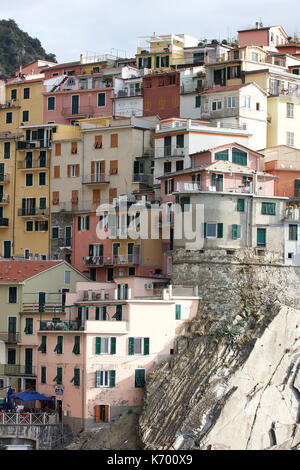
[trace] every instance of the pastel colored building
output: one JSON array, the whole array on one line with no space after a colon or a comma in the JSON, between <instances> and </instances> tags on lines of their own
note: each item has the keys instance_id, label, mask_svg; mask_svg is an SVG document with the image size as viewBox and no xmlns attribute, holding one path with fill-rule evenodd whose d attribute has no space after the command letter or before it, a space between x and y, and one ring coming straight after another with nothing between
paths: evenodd
<instances>
[{"instance_id":1,"label":"pastel colored building","mask_svg":"<svg viewBox=\"0 0 300 470\"><path fill-rule=\"evenodd\" d=\"M37 385L37 350L39 346L37 334L40 327L40 318L51 320L55 317L59 317L60 313L64 311L65 297L66 292L75 291L75 283L87 279L70 265L60 260L54 261L0 260L0 267L1 278L0 283L1 310L0 323L0 384L4 387L10 386L18 392L30 388L36 389ZM0 390L0 396L6 396L6 390Z\"/></svg>"},{"instance_id":2,"label":"pastel colored building","mask_svg":"<svg viewBox=\"0 0 300 470\"><path fill-rule=\"evenodd\" d=\"M75 294L66 294L66 315L55 327L43 322L43 331L39 332L39 338L46 337L44 350L38 353L38 389L42 393L52 396L58 387L63 393L56 398L61 402L58 408L62 411L64 423L68 423L73 429L88 428L98 426L131 409L142 406L145 383L154 365L174 353L174 339L184 321L191 319L197 314L199 299L196 289L179 286L167 286L169 282L162 278L132 277L116 278L114 284L79 282Z\"/></svg>"},{"instance_id":3,"label":"pastel colored building","mask_svg":"<svg viewBox=\"0 0 300 470\"><path fill-rule=\"evenodd\" d=\"M251 28L238 31L238 42L240 47L247 45L254 45L268 49L276 50L277 46L284 44L287 42L288 35L284 30L282 26L278 25L274 26L265 26L260 22L256 22L255 28Z\"/></svg>"},{"instance_id":4,"label":"pastel colored building","mask_svg":"<svg viewBox=\"0 0 300 470\"><path fill-rule=\"evenodd\" d=\"M180 113L180 73L175 71L170 71L168 72L163 72L145 75L143 78L143 116L150 116L157 115L161 119L173 117L179 117Z\"/></svg>"}]
</instances>

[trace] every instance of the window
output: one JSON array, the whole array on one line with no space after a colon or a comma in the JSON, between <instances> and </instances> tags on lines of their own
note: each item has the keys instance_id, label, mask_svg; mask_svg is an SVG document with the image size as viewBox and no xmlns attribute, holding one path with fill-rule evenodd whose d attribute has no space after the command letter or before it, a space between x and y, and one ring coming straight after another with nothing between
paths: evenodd
<instances>
[{"instance_id":1,"label":"window","mask_svg":"<svg viewBox=\"0 0 300 470\"><path fill-rule=\"evenodd\" d=\"M42 168L46 167L46 152L44 151L40 151L39 158L39 167Z\"/></svg>"},{"instance_id":2,"label":"window","mask_svg":"<svg viewBox=\"0 0 300 470\"><path fill-rule=\"evenodd\" d=\"M57 374L55 378L54 377L54 381L55 381L57 385L62 385L63 374L63 370L62 367L57 367Z\"/></svg>"},{"instance_id":3,"label":"window","mask_svg":"<svg viewBox=\"0 0 300 470\"><path fill-rule=\"evenodd\" d=\"M229 159L229 151L227 150L222 150L224 151L215 152L214 157L215 160L223 160L228 161Z\"/></svg>"},{"instance_id":4,"label":"window","mask_svg":"<svg viewBox=\"0 0 300 470\"><path fill-rule=\"evenodd\" d=\"M48 97L48 110L55 110L55 97Z\"/></svg>"},{"instance_id":5,"label":"window","mask_svg":"<svg viewBox=\"0 0 300 470\"><path fill-rule=\"evenodd\" d=\"M118 134L111 134L111 148L115 148L118 147Z\"/></svg>"},{"instance_id":6,"label":"window","mask_svg":"<svg viewBox=\"0 0 300 470\"><path fill-rule=\"evenodd\" d=\"M74 336L74 344L72 353L78 355L80 354L80 336Z\"/></svg>"},{"instance_id":7,"label":"window","mask_svg":"<svg viewBox=\"0 0 300 470\"><path fill-rule=\"evenodd\" d=\"M10 157L10 142L5 142L4 145L4 159L9 159Z\"/></svg>"},{"instance_id":8,"label":"window","mask_svg":"<svg viewBox=\"0 0 300 470\"><path fill-rule=\"evenodd\" d=\"M12 89L11 92L11 100L14 101L16 100L17 96L17 89Z\"/></svg>"},{"instance_id":9,"label":"window","mask_svg":"<svg viewBox=\"0 0 300 470\"><path fill-rule=\"evenodd\" d=\"M276 215L276 203L272 203L262 202L262 211L261 213L265 215Z\"/></svg>"},{"instance_id":10,"label":"window","mask_svg":"<svg viewBox=\"0 0 300 470\"><path fill-rule=\"evenodd\" d=\"M244 212L245 210L245 199L238 199L237 202L237 211Z\"/></svg>"},{"instance_id":11,"label":"window","mask_svg":"<svg viewBox=\"0 0 300 470\"><path fill-rule=\"evenodd\" d=\"M289 227L289 240L293 241L297 241L298 239L298 225L290 224Z\"/></svg>"},{"instance_id":12,"label":"window","mask_svg":"<svg viewBox=\"0 0 300 470\"><path fill-rule=\"evenodd\" d=\"M33 225L33 221L27 221L26 224L26 232L33 232L34 230Z\"/></svg>"},{"instance_id":13,"label":"window","mask_svg":"<svg viewBox=\"0 0 300 470\"><path fill-rule=\"evenodd\" d=\"M165 194L169 194L173 193L174 189L174 179L169 179L171 180L165 180Z\"/></svg>"},{"instance_id":14,"label":"window","mask_svg":"<svg viewBox=\"0 0 300 470\"><path fill-rule=\"evenodd\" d=\"M12 112L7 112L6 115L6 122L7 124L12 123Z\"/></svg>"},{"instance_id":15,"label":"window","mask_svg":"<svg viewBox=\"0 0 300 470\"><path fill-rule=\"evenodd\" d=\"M68 165L67 171L68 173L68 177L78 177L79 175L79 164L75 164L77 165Z\"/></svg>"},{"instance_id":16,"label":"window","mask_svg":"<svg viewBox=\"0 0 300 470\"><path fill-rule=\"evenodd\" d=\"M150 338L135 338L131 337L130 339L129 337L129 347L128 351L129 355L148 355L149 353Z\"/></svg>"},{"instance_id":17,"label":"window","mask_svg":"<svg viewBox=\"0 0 300 470\"><path fill-rule=\"evenodd\" d=\"M204 238L223 238L223 223L204 223L203 226L203 234Z\"/></svg>"},{"instance_id":18,"label":"window","mask_svg":"<svg viewBox=\"0 0 300 470\"><path fill-rule=\"evenodd\" d=\"M236 148L232 148L232 162L240 165L247 166L247 152L245 152L241 150Z\"/></svg>"},{"instance_id":19,"label":"window","mask_svg":"<svg viewBox=\"0 0 300 470\"><path fill-rule=\"evenodd\" d=\"M46 197L41 197L39 201L39 208L42 209L46 209Z\"/></svg>"},{"instance_id":20,"label":"window","mask_svg":"<svg viewBox=\"0 0 300 470\"><path fill-rule=\"evenodd\" d=\"M66 284L70 284L71 282L71 271L67 270L65 271L64 272L64 283Z\"/></svg>"},{"instance_id":21,"label":"window","mask_svg":"<svg viewBox=\"0 0 300 470\"><path fill-rule=\"evenodd\" d=\"M44 220L46 221L36 221L35 224L35 231L43 232L48 231L48 220Z\"/></svg>"},{"instance_id":22,"label":"window","mask_svg":"<svg viewBox=\"0 0 300 470\"><path fill-rule=\"evenodd\" d=\"M257 231L257 246L260 247L265 247L266 245L266 229L264 228L258 228Z\"/></svg>"},{"instance_id":23,"label":"window","mask_svg":"<svg viewBox=\"0 0 300 470\"><path fill-rule=\"evenodd\" d=\"M294 146L294 132L287 132L286 135L287 145L292 146Z\"/></svg>"},{"instance_id":24,"label":"window","mask_svg":"<svg viewBox=\"0 0 300 470\"><path fill-rule=\"evenodd\" d=\"M58 239L59 237L59 227L52 227L52 239Z\"/></svg>"},{"instance_id":25,"label":"window","mask_svg":"<svg viewBox=\"0 0 300 470\"><path fill-rule=\"evenodd\" d=\"M213 101L212 104L212 111L214 111L221 110L222 108L222 101L220 100L215 100L217 101Z\"/></svg>"},{"instance_id":26,"label":"window","mask_svg":"<svg viewBox=\"0 0 300 470\"><path fill-rule=\"evenodd\" d=\"M176 311L175 316L176 320L180 320L181 318L181 306L182 305L178 304L176 306Z\"/></svg>"},{"instance_id":27,"label":"window","mask_svg":"<svg viewBox=\"0 0 300 470\"><path fill-rule=\"evenodd\" d=\"M286 103L286 117L289 118L294 118L294 104L292 103Z\"/></svg>"},{"instance_id":28,"label":"window","mask_svg":"<svg viewBox=\"0 0 300 470\"><path fill-rule=\"evenodd\" d=\"M251 106L251 96L243 96L242 99L242 107L246 108L250 108Z\"/></svg>"},{"instance_id":29,"label":"window","mask_svg":"<svg viewBox=\"0 0 300 470\"><path fill-rule=\"evenodd\" d=\"M183 170L184 166L184 162L183 160L180 160L176 161L176 171L180 171Z\"/></svg>"},{"instance_id":30,"label":"window","mask_svg":"<svg viewBox=\"0 0 300 470\"><path fill-rule=\"evenodd\" d=\"M41 384L46 384L46 368L45 366L41 366Z\"/></svg>"},{"instance_id":31,"label":"window","mask_svg":"<svg viewBox=\"0 0 300 470\"><path fill-rule=\"evenodd\" d=\"M98 107L105 107L106 103L106 94L104 93L98 93Z\"/></svg>"},{"instance_id":32,"label":"window","mask_svg":"<svg viewBox=\"0 0 300 470\"><path fill-rule=\"evenodd\" d=\"M29 335L33 334L33 318L26 318L25 321L25 326L24 333L27 334L31 334Z\"/></svg>"},{"instance_id":33,"label":"window","mask_svg":"<svg viewBox=\"0 0 300 470\"><path fill-rule=\"evenodd\" d=\"M109 354L113 355L116 354L116 338L114 337L96 337L96 351L95 349L96 354Z\"/></svg>"},{"instance_id":34,"label":"window","mask_svg":"<svg viewBox=\"0 0 300 470\"><path fill-rule=\"evenodd\" d=\"M184 148L184 134L178 134L176 137L176 148Z\"/></svg>"},{"instance_id":35,"label":"window","mask_svg":"<svg viewBox=\"0 0 300 470\"><path fill-rule=\"evenodd\" d=\"M198 94L195 98L195 106L196 108L200 108L201 106L201 96L199 95Z\"/></svg>"},{"instance_id":36,"label":"window","mask_svg":"<svg viewBox=\"0 0 300 470\"><path fill-rule=\"evenodd\" d=\"M259 111L260 109L260 103L258 102L256 102L256 111Z\"/></svg>"},{"instance_id":37,"label":"window","mask_svg":"<svg viewBox=\"0 0 300 470\"><path fill-rule=\"evenodd\" d=\"M46 353L46 351L47 347L46 349L47 336L42 335L44 336L42 336L42 341L38 349L41 353Z\"/></svg>"},{"instance_id":38,"label":"window","mask_svg":"<svg viewBox=\"0 0 300 470\"><path fill-rule=\"evenodd\" d=\"M233 224L232 227L232 239L237 240L235 239L240 239L241 237L241 225Z\"/></svg>"},{"instance_id":39,"label":"window","mask_svg":"<svg viewBox=\"0 0 300 470\"><path fill-rule=\"evenodd\" d=\"M136 369L135 372L135 388L144 388L145 386L145 369Z\"/></svg>"},{"instance_id":40,"label":"window","mask_svg":"<svg viewBox=\"0 0 300 470\"><path fill-rule=\"evenodd\" d=\"M22 121L24 122L28 122L29 120L29 112L28 110L24 110L22 114Z\"/></svg>"},{"instance_id":41,"label":"window","mask_svg":"<svg viewBox=\"0 0 300 470\"><path fill-rule=\"evenodd\" d=\"M115 386L115 380L116 374L114 370L107 371L109 370L102 371L98 370L100 371L96 371L96 387L109 387L111 388Z\"/></svg>"},{"instance_id":42,"label":"window","mask_svg":"<svg viewBox=\"0 0 300 470\"><path fill-rule=\"evenodd\" d=\"M63 336L57 336L57 343L55 349L54 347L54 352L56 352L58 354L62 354L63 352Z\"/></svg>"},{"instance_id":43,"label":"window","mask_svg":"<svg viewBox=\"0 0 300 470\"><path fill-rule=\"evenodd\" d=\"M56 143L55 146L55 156L61 156L61 143Z\"/></svg>"},{"instance_id":44,"label":"window","mask_svg":"<svg viewBox=\"0 0 300 470\"><path fill-rule=\"evenodd\" d=\"M11 364L12 365L16 364L16 350L11 348L8 348L8 355L7 364Z\"/></svg>"},{"instance_id":45,"label":"window","mask_svg":"<svg viewBox=\"0 0 300 470\"><path fill-rule=\"evenodd\" d=\"M41 172L40 174L39 172L39 186L43 186L46 185L46 174L45 172Z\"/></svg>"},{"instance_id":46,"label":"window","mask_svg":"<svg viewBox=\"0 0 300 470\"><path fill-rule=\"evenodd\" d=\"M190 209L190 197L188 196L184 197L181 197L180 201L181 209L182 212L188 212Z\"/></svg>"},{"instance_id":47,"label":"window","mask_svg":"<svg viewBox=\"0 0 300 470\"><path fill-rule=\"evenodd\" d=\"M96 137L95 135L94 148L97 149L102 149L102 135L97 135Z\"/></svg>"},{"instance_id":48,"label":"window","mask_svg":"<svg viewBox=\"0 0 300 470\"><path fill-rule=\"evenodd\" d=\"M80 386L80 369L76 368L74 368L74 374L72 380L70 382L72 383L73 381L74 385L75 386Z\"/></svg>"},{"instance_id":49,"label":"window","mask_svg":"<svg viewBox=\"0 0 300 470\"><path fill-rule=\"evenodd\" d=\"M17 287L13 286L14 287L9 287L9 303L17 303Z\"/></svg>"},{"instance_id":50,"label":"window","mask_svg":"<svg viewBox=\"0 0 300 470\"><path fill-rule=\"evenodd\" d=\"M78 221L78 231L89 230L89 216L78 216L77 223Z\"/></svg>"},{"instance_id":51,"label":"window","mask_svg":"<svg viewBox=\"0 0 300 470\"><path fill-rule=\"evenodd\" d=\"M31 173L27 173L25 176L25 186L33 186L33 174Z\"/></svg>"},{"instance_id":52,"label":"window","mask_svg":"<svg viewBox=\"0 0 300 470\"><path fill-rule=\"evenodd\" d=\"M71 154L77 154L77 142L71 142Z\"/></svg>"},{"instance_id":53,"label":"window","mask_svg":"<svg viewBox=\"0 0 300 470\"><path fill-rule=\"evenodd\" d=\"M235 108L236 106L236 97L234 96L230 96L228 97L227 98L227 108Z\"/></svg>"},{"instance_id":54,"label":"window","mask_svg":"<svg viewBox=\"0 0 300 470\"><path fill-rule=\"evenodd\" d=\"M52 204L54 205L58 205L59 203L59 191L54 191L52 194L53 198L52 196Z\"/></svg>"},{"instance_id":55,"label":"window","mask_svg":"<svg viewBox=\"0 0 300 470\"><path fill-rule=\"evenodd\" d=\"M30 97L30 88L24 88L23 93L23 98L25 99L29 99Z\"/></svg>"},{"instance_id":56,"label":"window","mask_svg":"<svg viewBox=\"0 0 300 470\"><path fill-rule=\"evenodd\" d=\"M118 173L118 160L111 160L110 163L110 175L114 175Z\"/></svg>"}]
</instances>

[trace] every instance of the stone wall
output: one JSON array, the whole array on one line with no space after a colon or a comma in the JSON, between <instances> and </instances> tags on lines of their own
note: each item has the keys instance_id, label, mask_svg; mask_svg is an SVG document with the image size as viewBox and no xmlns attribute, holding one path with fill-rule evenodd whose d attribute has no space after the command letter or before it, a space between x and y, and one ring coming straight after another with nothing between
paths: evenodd
<instances>
[{"instance_id":1,"label":"stone wall","mask_svg":"<svg viewBox=\"0 0 300 470\"><path fill-rule=\"evenodd\" d=\"M300 441L298 408L300 404L299 382L300 356L300 296L300 267L282 265L276 253L266 253L263 257L254 250L248 249L228 253L225 249L190 253L179 249L173 256L173 284L197 285L201 299L197 316L185 324L176 341L175 352L164 364L156 367L148 378L143 409L139 423L139 433L142 446L147 449L262 449L274 447L294 448Z\"/></svg>"}]
</instances>

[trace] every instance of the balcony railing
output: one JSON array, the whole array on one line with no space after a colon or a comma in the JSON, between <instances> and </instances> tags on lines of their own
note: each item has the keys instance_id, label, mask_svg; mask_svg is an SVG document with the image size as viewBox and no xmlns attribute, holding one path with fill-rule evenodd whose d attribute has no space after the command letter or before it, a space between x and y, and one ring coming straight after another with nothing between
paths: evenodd
<instances>
[{"instance_id":1,"label":"balcony railing","mask_svg":"<svg viewBox=\"0 0 300 470\"><path fill-rule=\"evenodd\" d=\"M10 181L10 174L8 174L0 173L0 183L9 183Z\"/></svg>"},{"instance_id":2,"label":"balcony railing","mask_svg":"<svg viewBox=\"0 0 300 470\"><path fill-rule=\"evenodd\" d=\"M71 247L72 245L72 238L66 238L61 237L57 238L52 238L51 241L52 245L55 245L59 247Z\"/></svg>"},{"instance_id":3,"label":"balcony railing","mask_svg":"<svg viewBox=\"0 0 300 470\"><path fill-rule=\"evenodd\" d=\"M167 158L174 157L181 157L183 158L187 153L188 149L185 147L176 147L167 146L163 147L160 147L155 149L155 158L164 158L169 157Z\"/></svg>"},{"instance_id":4,"label":"balcony railing","mask_svg":"<svg viewBox=\"0 0 300 470\"><path fill-rule=\"evenodd\" d=\"M92 256L84 257L83 260L83 264L86 266L92 266L115 265L121 265L138 264L139 262L139 257L138 253L133 253L135 254L120 255L108 256Z\"/></svg>"},{"instance_id":5,"label":"balcony railing","mask_svg":"<svg viewBox=\"0 0 300 470\"><path fill-rule=\"evenodd\" d=\"M48 148L50 147L52 142L51 139L37 139L29 141L23 140L19 140L17 143L17 150L39 149L44 148Z\"/></svg>"},{"instance_id":6,"label":"balcony railing","mask_svg":"<svg viewBox=\"0 0 300 470\"><path fill-rule=\"evenodd\" d=\"M65 313L65 309L63 305L56 303L45 303L47 304L41 303L32 304L30 303L23 303L22 311L21 312L22 314L26 314L30 313L32 314L37 313L42 314L40 313L51 314L60 314Z\"/></svg>"},{"instance_id":7,"label":"balcony railing","mask_svg":"<svg viewBox=\"0 0 300 470\"><path fill-rule=\"evenodd\" d=\"M57 322L49 321L42 321L40 322L39 331L78 331L83 330L83 327L84 321L76 320L72 320L68 321L61 321Z\"/></svg>"},{"instance_id":8,"label":"balcony railing","mask_svg":"<svg viewBox=\"0 0 300 470\"><path fill-rule=\"evenodd\" d=\"M18 342L20 338L20 334L17 332L0 332L0 341L2 341L6 343L16 343Z\"/></svg>"},{"instance_id":9,"label":"balcony railing","mask_svg":"<svg viewBox=\"0 0 300 470\"><path fill-rule=\"evenodd\" d=\"M7 218L0 218L0 227L8 227L9 225L9 219Z\"/></svg>"},{"instance_id":10,"label":"balcony railing","mask_svg":"<svg viewBox=\"0 0 300 470\"><path fill-rule=\"evenodd\" d=\"M48 216L49 214L49 209L31 208L19 208L18 211L18 216Z\"/></svg>"},{"instance_id":11,"label":"balcony railing","mask_svg":"<svg viewBox=\"0 0 300 470\"><path fill-rule=\"evenodd\" d=\"M293 221L299 221L300 219L300 209L298 208L288 208L284 210L282 219L283 218L284 220Z\"/></svg>"},{"instance_id":12,"label":"balcony railing","mask_svg":"<svg viewBox=\"0 0 300 470\"><path fill-rule=\"evenodd\" d=\"M90 115L90 116L94 114L94 110L92 106L80 106L79 108L65 107L62 108L62 115L65 117L72 117L77 116L75 117L81 116Z\"/></svg>"},{"instance_id":13,"label":"balcony railing","mask_svg":"<svg viewBox=\"0 0 300 470\"><path fill-rule=\"evenodd\" d=\"M9 203L9 195L7 194L3 194L1 195L0 196L0 204L5 204Z\"/></svg>"},{"instance_id":14,"label":"balcony railing","mask_svg":"<svg viewBox=\"0 0 300 470\"><path fill-rule=\"evenodd\" d=\"M92 174L86 175L82 177L82 183L85 184L108 184L110 181L109 177L107 174L99 173L96 173Z\"/></svg>"},{"instance_id":15,"label":"balcony railing","mask_svg":"<svg viewBox=\"0 0 300 470\"><path fill-rule=\"evenodd\" d=\"M118 92L114 94L114 98L132 97L140 96L144 95L143 94L142 90L133 90L135 91L129 90L119 90Z\"/></svg>"},{"instance_id":16,"label":"balcony railing","mask_svg":"<svg viewBox=\"0 0 300 470\"><path fill-rule=\"evenodd\" d=\"M4 412L0 411L0 425L6 425L10 426L19 425L35 425L33 426L40 425L56 425L58 421L56 413L28 413L24 412L12 413Z\"/></svg>"},{"instance_id":17,"label":"balcony railing","mask_svg":"<svg viewBox=\"0 0 300 470\"><path fill-rule=\"evenodd\" d=\"M242 193L252 193L252 185L248 186L242 186L244 185L234 187L224 188L213 186L207 186L195 183L189 182L178 182L176 187L176 191L179 192L219 192Z\"/></svg>"},{"instance_id":18,"label":"balcony railing","mask_svg":"<svg viewBox=\"0 0 300 470\"><path fill-rule=\"evenodd\" d=\"M137 173L133 174L133 182L138 183L140 183L150 185L153 181L153 177L152 175L140 174L135 174Z\"/></svg>"},{"instance_id":19,"label":"balcony railing","mask_svg":"<svg viewBox=\"0 0 300 470\"><path fill-rule=\"evenodd\" d=\"M25 170L32 169L39 169L48 168L50 167L50 163L49 159L41 160L43 159L37 159L30 161L26 160L18 161L17 164L17 168L20 169L27 169Z\"/></svg>"},{"instance_id":20,"label":"balcony railing","mask_svg":"<svg viewBox=\"0 0 300 470\"><path fill-rule=\"evenodd\" d=\"M2 375L15 376L36 376L37 374L37 367L30 364L21 365L19 364L3 364L1 365L0 366L0 372Z\"/></svg>"},{"instance_id":21,"label":"balcony railing","mask_svg":"<svg viewBox=\"0 0 300 470\"><path fill-rule=\"evenodd\" d=\"M0 109L4 109L11 108L20 107L19 100L15 99L10 100L5 102L6 103L0 104Z\"/></svg>"}]
</instances>

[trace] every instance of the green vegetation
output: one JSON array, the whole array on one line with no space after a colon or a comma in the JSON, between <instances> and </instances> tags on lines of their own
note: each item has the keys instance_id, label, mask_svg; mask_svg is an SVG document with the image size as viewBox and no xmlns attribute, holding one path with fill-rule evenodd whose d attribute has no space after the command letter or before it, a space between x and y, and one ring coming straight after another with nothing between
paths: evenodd
<instances>
[{"instance_id":1,"label":"green vegetation","mask_svg":"<svg viewBox=\"0 0 300 470\"><path fill-rule=\"evenodd\" d=\"M13 76L15 71L22 65L25 65L38 59L56 62L56 58L54 54L47 54L41 45L39 39L31 37L20 29L14 20L11 19L7 20L0 20L0 78L7 78Z\"/></svg>"}]
</instances>

